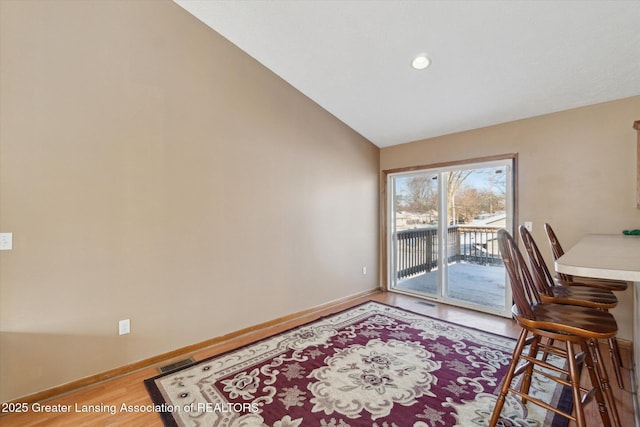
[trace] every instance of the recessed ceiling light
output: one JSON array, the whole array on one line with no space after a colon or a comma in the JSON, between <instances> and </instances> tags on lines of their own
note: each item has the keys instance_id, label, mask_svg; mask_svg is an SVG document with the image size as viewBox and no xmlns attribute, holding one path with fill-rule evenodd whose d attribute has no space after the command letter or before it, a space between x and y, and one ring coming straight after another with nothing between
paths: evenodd
<instances>
[{"instance_id":1,"label":"recessed ceiling light","mask_svg":"<svg viewBox=\"0 0 640 427\"><path fill-rule=\"evenodd\" d=\"M412 60L411 65L414 69L419 70L423 70L429 67L431 61L426 55L422 54L421 54L417 56Z\"/></svg>"}]
</instances>

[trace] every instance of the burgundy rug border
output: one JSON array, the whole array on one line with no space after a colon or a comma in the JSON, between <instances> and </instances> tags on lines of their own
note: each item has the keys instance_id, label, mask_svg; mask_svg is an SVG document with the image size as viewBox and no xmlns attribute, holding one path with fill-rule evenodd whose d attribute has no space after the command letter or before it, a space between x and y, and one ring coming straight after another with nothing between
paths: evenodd
<instances>
[{"instance_id":1,"label":"burgundy rug border","mask_svg":"<svg viewBox=\"0 0 640 427\"><path fill-rule=\"evenodd\" d=\"M215 359L243 348L252 345L271 339L276 336L303 328L311 324L362 306L373 302L373 303L390 308L400 310L412 314L451 324L459 327L477 331L482 333L509 340L516 342L515 338L510 337L487 331L447 320L440 319L433 316L390 304L371 299L361 303L330 313L296 326L270 335L260 339L197 361L173 371L166 372L144 380L144 384L151 398L154 405L159 405L167 402L156 384L157 379L173 374L178 371ZM160 417L166 427L179 427L171 412L159 412ZM567 425L569 420L556 414L553 420L553 426L556 423ZM565 386L558 401L558 404L567 402L567 389ZM572 407L572 400L569 390L568 402Z\"/></svg>"}]
</instances>

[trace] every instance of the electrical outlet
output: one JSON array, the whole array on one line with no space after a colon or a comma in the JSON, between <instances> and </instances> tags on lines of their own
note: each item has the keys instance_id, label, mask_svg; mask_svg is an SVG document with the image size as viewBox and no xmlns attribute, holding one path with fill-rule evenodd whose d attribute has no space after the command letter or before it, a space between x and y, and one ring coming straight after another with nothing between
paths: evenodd
<instances>
[{"instance_id":1,"label":"electrical outlet","mask_svg":"<svg viewBox=\"0 0 640 427\"><path fill-rule=\"evenodd\" d=\"M530 232L532 232L532 222L530 221L525 221L524 224L525 228Z\"/></svg>"},{"instance_id":2,"label":"electrical outlet","mask_svg":"<svg viewBox=\"0 0 640 427\"><path fill-rule=\"evenodd\" d=\"M123 335L131 333L130 332L130 319L126 319L124 320L120 320L118 324L119 330L119 335Z\"/></svg>"},{"instance_id":3,"label":"electrical outlet","mask_svg":"<svg viewBox=\"0 0 640 427\"><path fill-rule=\"evenodd\" d=\"M0 233L0 250L12 250L12 233Z\"/></svg>"},{"instance_id":4,"label":"electrical outlet","mask_svg":"<svg viewBox=\"0 0 640 427\"><path fill-rule=\"evenodd\" d=\"M365 275L367 274L367 268L368 267L364 266L362 268L362 274Z\"/></svg>"}]
</instances>

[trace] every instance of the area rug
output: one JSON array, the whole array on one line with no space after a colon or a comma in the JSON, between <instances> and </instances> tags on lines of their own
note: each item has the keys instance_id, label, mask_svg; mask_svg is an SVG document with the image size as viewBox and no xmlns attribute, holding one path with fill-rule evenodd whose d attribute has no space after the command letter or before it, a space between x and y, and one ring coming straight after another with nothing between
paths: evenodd
<instances>
[{"instance_id":1,"label":"area rug","mask_svg":"<svg viewBox=\"0 0 640 427\"><path fill-rule=\"evenodd\" d=\"M515 344L515 340L450 323L375 302L368 302L227 353L207 359L177 371L146 380L145 384L154 402L154 411L159 412L166 426L286 427L309 426L345 427L364 426L380 427L487 426ZM531 404L524 406L510 393L502 413L502 426L535 426L562 425L565 419ZM531 387L538 397L561 407L571 403L562 387L543 377L535 377Z\"/></svg>"}]
</instances>

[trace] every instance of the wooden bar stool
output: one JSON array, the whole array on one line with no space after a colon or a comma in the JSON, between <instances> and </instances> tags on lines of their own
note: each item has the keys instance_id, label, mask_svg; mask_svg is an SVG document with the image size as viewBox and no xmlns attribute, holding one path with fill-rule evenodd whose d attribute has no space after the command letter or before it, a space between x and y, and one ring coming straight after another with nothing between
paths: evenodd
<instances>
[{"instance_id":1,"label":"wooden bar stool","mask_svg":"<svg viewBox=\"0 0 640 427\"><path fill-rule=\"evenodd\" d=\"M628 286L627 282L619 280L603 279L569 275L557 272L556 276L559 283L565 285L570 285L585 286L595 288L604 289L612 291L625 291ZM556 235L551 226L545 222L544 227L552 251L554 262L564 254L564 251Z\"/></svg>"},{"instance_id":2,"label":"wooden bar stool","mask_svg":"<svg viewBox=\"0 0 640 427\"><path fill-rule=\"evenodd\" d=\"M493 427L497 424L508 393L512 393L521 397L523 404L530 402L575 421L578 427L586 426L583 404L595 396L603 425L620 427L620 420L597 343L597 339L608 339L616 336L617 330L616 321L610 313L588 307L547 303L543 303L526 263L511 235L505 230L499 230L498 237L500 251L509 277L515 304L512 309L513 316L522 329L514 350L512 359L501 387L489 425ZM530 395L531 376L535 372L571 388L575 415L566 413ZM568 365L567 369L557 367L538 357L539 350L565 358ZM592 386L592 390L585 390L580 387L579 366L583 361L587 368ZM543 342L544 338L564 343L564 349ZM524 374L519 388L512 387L513 378ZM578 345L583 352L576 354L574 345ZM525 347L529 343L531 348L525 353ZM542 372L541 367L552 372ZM520 361L524 361L523 366L518 367Z\"/></svg>"},{"instance_id":3,"label":"wooden bar stool","mask_svg":"<svg viewBox=\"0 0 640 427\"><path fill-rule=\"evenodd\" d=\"M615 307L619 301L611 290L578 285L574 282L575 286L558 285L554 280L544 260L540 251L531 234L524 226L519 226L519 232L528 255L529 263L535 284L537 288L542 302L583 306L606 311ZM616 336L608 340L609 351L613 365L616 378L619 387L624 388L621 370L622 363Z\"/></svg>"}]
</instances>

